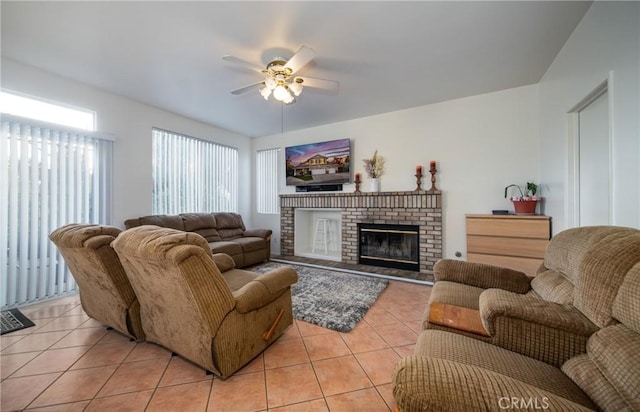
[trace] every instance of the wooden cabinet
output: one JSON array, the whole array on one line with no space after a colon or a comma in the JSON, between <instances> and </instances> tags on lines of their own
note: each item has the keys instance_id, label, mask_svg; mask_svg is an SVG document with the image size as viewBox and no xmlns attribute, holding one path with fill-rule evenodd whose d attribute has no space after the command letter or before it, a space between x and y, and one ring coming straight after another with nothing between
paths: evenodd
<instances>
[{"instance_id":1,"label":"wooden cabinet","mask_svg":"<svg viewBox=\"0 0 640 412\"><path fill-rule=\"evenodd\" d=\"M529 215L466 215L467 246L467 257L469 262L485 263L519 270L531 276L535 275L537 269L543 260L545 251L551 236L551 218L547 216Z\"/></svg>"}]
</instances>

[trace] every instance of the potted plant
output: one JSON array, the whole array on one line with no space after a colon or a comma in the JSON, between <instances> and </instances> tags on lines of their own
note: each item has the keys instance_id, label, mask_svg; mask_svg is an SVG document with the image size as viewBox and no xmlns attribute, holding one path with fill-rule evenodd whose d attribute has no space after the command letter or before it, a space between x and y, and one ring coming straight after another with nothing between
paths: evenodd
<instances>
[{"instance_id":1,"label":"potted plant","mask_svg":"<svg viewBox=\"0 0 640 412\"><path fill-rule=\"evenodd\" d=\"M504 196L507 199L509 189L514 187L519 191L519 196L512 196L509 198L513 203L516 216L517 215L531 215L535 214L537 203L541 198L536 196L538 185L528 181L523 188L516 184L512 184L505 187Z\"/></svg>"}]
</instances>

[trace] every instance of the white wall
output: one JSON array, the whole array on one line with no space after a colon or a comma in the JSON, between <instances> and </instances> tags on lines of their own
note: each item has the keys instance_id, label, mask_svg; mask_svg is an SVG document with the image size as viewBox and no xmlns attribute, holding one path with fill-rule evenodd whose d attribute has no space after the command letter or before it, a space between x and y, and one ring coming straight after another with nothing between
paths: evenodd
<instances>
[{"instance_id":1,"label":"white wall","mask_svg":"<svg viewBox=\"0 0 640 412\"><path fill-rule=\"evenodd\" d=\"M512 183L523 184L528 180L538 181L538 88L534 85L476 96L297 131L252 140L252 151L278 147L282 148L281 154L280 175L284 176L284 147L300 144L344 138L351 138L353 171L362 173L364 191L368 190L368 181L364 172L362 159L371 157L375 149L386 159L386 171L381 180L381 191L402 191L415 189L415 167L420 164L427 170L431 159L438 162L437 187L443 191L444 256L453 258L456 251L461 251L466 259L465 223L464 216L470 213L491 213L492 209L512 209L511 203L503 198L504 187ZM254 212L253 221L256 225L273 228L275 233L272 247L275 253L279 253L279 215L261 215ZM295 188L284 186L284 177L281 180L281 193L293 193ZM344 191L354 191L353 185L344 185ZM424 186L430 187L429 177L424 177Z\"/></svg>"},{"instance_id":2,"label":"white wall","mask_svg":"<svg viewBox=\"0 0 640 412\"><path fill-rule=\"evenodd\" d=\"M612 112L611 130L612 134L613 196L613 223L622 226L640 227L640 105L640 2L595 2L577 27L540 82L540 157L541 181L547 185L547 213L553 216L553 232L557 233L570 226L567 221L568 131L567 112L612 73L612 86L609 90Z\"/></svg>"},{"instance_id":3,"label":"white wall","mask_svg":"<svg viewBox=\"0 0 640 412\"><path fill-rule=\"evenodd\" d=\"M239 211L245 218L246 225L251 226L251 188L243 183L249 179L251 165L250 160L250 138L215 127L118 96L8 59L2 58L2 88L65 104L92 110L97 113L97 131L113 133L118 137L114 145L114 159L112 225L122 227L125 219L152 214L152 141L151 134L152 128L156 127L212 141L234 147L239 149L240 182Z\"/></svg>"}]
</instances>

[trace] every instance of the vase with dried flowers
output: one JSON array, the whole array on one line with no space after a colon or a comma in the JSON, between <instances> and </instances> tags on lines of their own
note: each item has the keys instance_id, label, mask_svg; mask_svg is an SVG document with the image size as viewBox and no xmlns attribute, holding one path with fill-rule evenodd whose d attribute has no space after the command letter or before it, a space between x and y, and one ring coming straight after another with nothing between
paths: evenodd
<instances>
[{"instance_id":1,"label":"vase with dried flowers","mask_svg":"<svg viewBox=\"0 0 640 412\"><path fill-rule=\"evenodd\" d=\"M365 171L371 180L371 192L379 192L379 178L383 175L384 171L384 165L385 159L378 154L376 149L371 159L363 159Z\"/></svg>"}]
</instances>

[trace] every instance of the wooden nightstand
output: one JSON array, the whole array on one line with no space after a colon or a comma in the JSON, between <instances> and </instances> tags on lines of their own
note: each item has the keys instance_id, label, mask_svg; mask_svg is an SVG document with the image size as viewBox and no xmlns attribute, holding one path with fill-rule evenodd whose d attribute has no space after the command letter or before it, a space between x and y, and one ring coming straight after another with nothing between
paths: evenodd
<instances>
[{"instance_id":1,"label":"wooden nightstand","mask_svg":"<svg viewBox=\"0 0 640 412\"><path fill-rule=\"evenodd\" d=\"M543 261L545 251L551 237L551 220L550 216L528 215L466 215L467 247L467 261L472 262L485 263L519 270L530 276L534 276L537 269Z\"/></svg>"}]
</instances>

